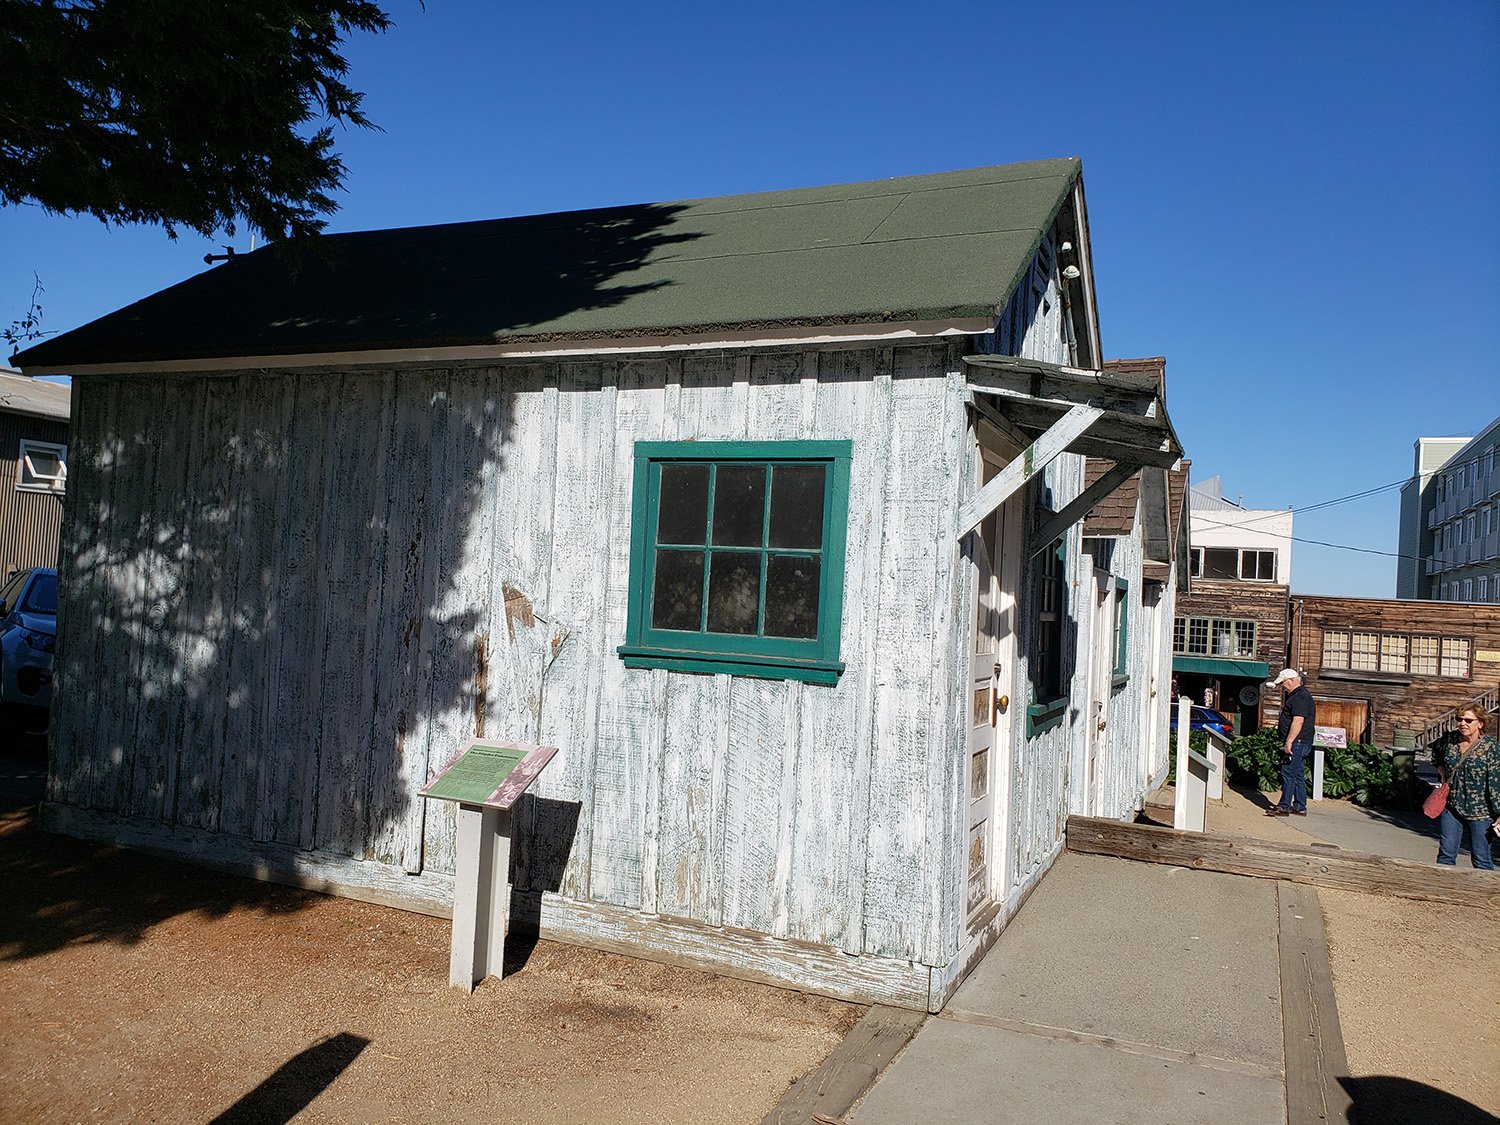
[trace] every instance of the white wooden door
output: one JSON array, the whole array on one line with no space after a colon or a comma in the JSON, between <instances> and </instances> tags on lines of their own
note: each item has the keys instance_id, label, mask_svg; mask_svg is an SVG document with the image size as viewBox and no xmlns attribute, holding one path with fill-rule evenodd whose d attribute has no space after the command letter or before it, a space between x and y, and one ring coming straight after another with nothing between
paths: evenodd
<instances>
[{"instance_id":1,"label":"white wooden door","mask_svg":"<svg viewBox=\"0 0 1500 1125\"><path fill-rule=\"evenodd\" d=\"M1114 657L1113 632L1114 592L1108 575L1095 571L1095 600L1091 627L1093 632L1092 661L1090 676L1090 721L1087 725L1086 738L1087 754L1082 813L1087 816L1098 816L1100 811L1102 774L1109 752L1109 703L1111 695Z\"/></svg>"},{"instance_id":2,"label":"white wooden door","mask_svg":"<svg viewBox=\"0 0 1500 1125\"><path fill-rule=\"evenodd\" d=\"M966 539L965 549L974 563L975 583L973 598L974 624L968 683L968 814L966 904L970 928L983 923L985 913L1006 878L1007 864L1002 842L1009 834L1002 830L1007 798L996 786L1008 778L1010 695L1014 665L1014 635L1016 590L1005 582L1006 575L1019 570L1004 548L1008 537L1015 543L1015 505L1008 504L986 518ZM986 448L979 453L977 489L1001 471L1007 459L1001 452Z\"/></svg>"}]
</instances>

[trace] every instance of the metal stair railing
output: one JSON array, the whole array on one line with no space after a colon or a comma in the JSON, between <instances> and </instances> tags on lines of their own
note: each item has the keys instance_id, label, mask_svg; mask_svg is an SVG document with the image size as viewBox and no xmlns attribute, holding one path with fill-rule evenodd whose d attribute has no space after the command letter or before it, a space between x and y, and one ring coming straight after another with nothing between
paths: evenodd
<instances>
[{"instance_id":1,"label":"metal stair railing","mask_svg":"<svg viewBox=\"0 0 1500 1125\"><path fill-rule=\"evenodd\" d=\"M1431 747L1434 742L1456 729L1456 720L1459 713L1472 708L1480 709L1487 713L1494 713L1500 706L1500 684L1471 701L1442 714L1430 722L1418 737L1417 747Z\"/></svg>"}]
</instances>

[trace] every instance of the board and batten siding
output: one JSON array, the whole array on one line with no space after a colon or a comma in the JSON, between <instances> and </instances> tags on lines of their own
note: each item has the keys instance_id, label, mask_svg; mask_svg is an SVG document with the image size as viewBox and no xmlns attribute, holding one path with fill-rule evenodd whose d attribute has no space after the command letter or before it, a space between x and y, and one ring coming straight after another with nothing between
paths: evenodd
<instances>
[{"instance_id":1,"label":"board and batten siding","mask_svg":"<svg viewBox=\"0 0 1500 1125\"><path fill-rule=\"evenodd\" d=\"M147 842L193 852L267 856L401 900L440 904L451 891L454 850L452 809L414 796L470 735L554 743L561 749L520 814L517 888L923 964L937 964L957 946L962 656L967 640L953 521L970 454L958 346L929 344L841 350L701 354L676 358L419 369L261 371L219 376L93 376L80 380L63 575L72 611L63 616L49 801L53 819L84 832L83 810L121 837L127 824L160 826ZM636 440L850 439L853 443L841 676L836 686L626 669L613 651L625 634L633 448Z\"/></svg>"}]
</instances>

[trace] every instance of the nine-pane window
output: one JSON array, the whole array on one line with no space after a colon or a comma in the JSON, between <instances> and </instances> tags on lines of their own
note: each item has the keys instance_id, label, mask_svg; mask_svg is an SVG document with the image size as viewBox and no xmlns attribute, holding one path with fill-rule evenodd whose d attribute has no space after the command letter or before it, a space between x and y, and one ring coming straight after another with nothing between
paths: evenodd
<instances>
[{"instance_id":1,"label":"nine-pane window","mask_svg":"<svg viewBox=\"0 0 1500 1125\"><path fill-rule=\"evenodd\" d=\"M1415 675L1437 675L1439 671L1440 638L1432 636L1412 636L1411 642L1409 671Z\"/></svg>"},{"instance_id":2,"label":"nine-pane window","mask_svg":"<svg viewBox=\"0 0 1500 1125\"><path fill-rule=\"evenodd\" d=\"M1403 673L1407 671L1407 665L1409 641L1408 636L1397 634L1382 634L1380 640L1380 670L1384 672Z\"/></svg>"},{"instance_id":3,"label":"nine-pane window","mask_svg":"<svg viewBox=\"0 0 1500 1125\"><path fill-rule=\"evenodd\" d=\"M1442 638L1441 675L1451 677L1467 677L1469 673L1469 640L1461 638L1446 638Z\"/></svg>"}]
</instances>

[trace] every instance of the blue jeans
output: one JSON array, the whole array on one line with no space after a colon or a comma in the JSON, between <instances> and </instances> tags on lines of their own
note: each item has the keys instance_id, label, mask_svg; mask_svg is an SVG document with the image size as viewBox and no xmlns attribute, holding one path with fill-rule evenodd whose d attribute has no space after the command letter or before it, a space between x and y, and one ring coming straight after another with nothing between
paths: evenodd
<instances>
[{"instance_id":1,"label":"blue jeans","mask_svg":"<svg viewBox=\"0 0 1500 1125\"><path fill-rule=\"evenodd\" d=\"M1488 837L1488 831L1493 822L1491 818L1466 819L1458 816L1446 807L1439 818L1440 845L1437 860L1439 865L1455 866L1462 839L1467 828L1473 868L1493 871L1494 866L1491 846Z\"/></svg>"},{"instance_id":2,"label":"blue jeans","mask_svg":"<svg viewBox=\"0 0 1500 1125\"><path fill-rule=\"evenodd\" d=\"M1307 790L1305 766L1306 759L1312 748L1311 743L1294 742L1290 756L1283 754L1281 769L1282 791L1278 807L1298 812L1305 812L1307 804Z\"/></svg>"}]
</instances>

